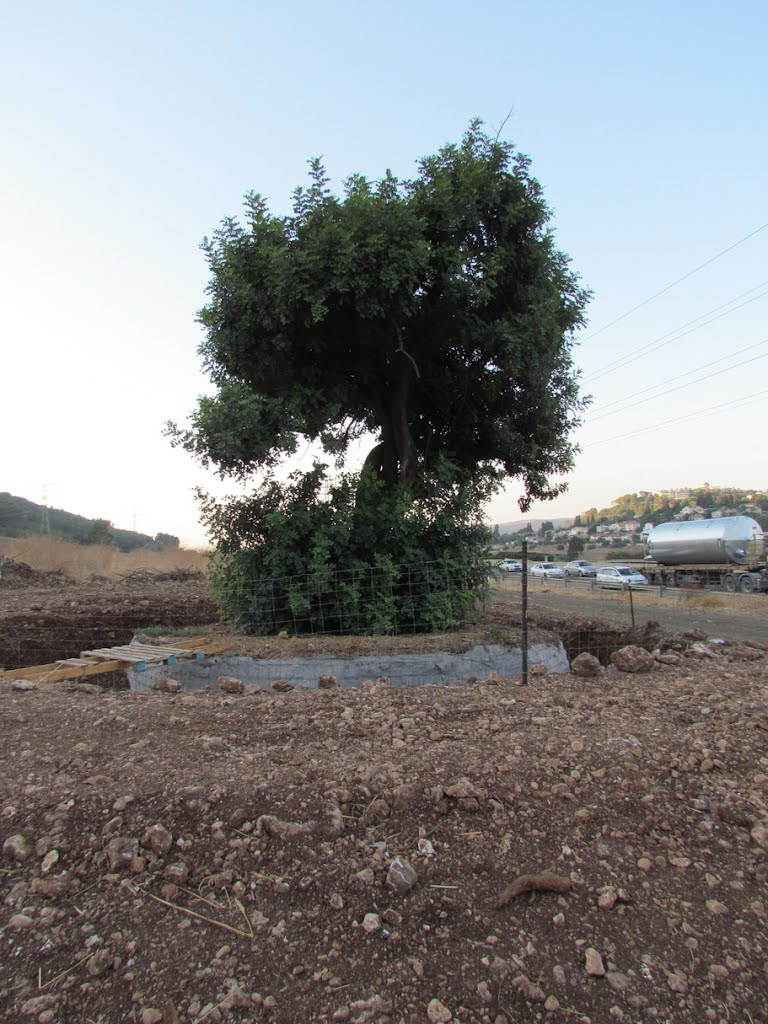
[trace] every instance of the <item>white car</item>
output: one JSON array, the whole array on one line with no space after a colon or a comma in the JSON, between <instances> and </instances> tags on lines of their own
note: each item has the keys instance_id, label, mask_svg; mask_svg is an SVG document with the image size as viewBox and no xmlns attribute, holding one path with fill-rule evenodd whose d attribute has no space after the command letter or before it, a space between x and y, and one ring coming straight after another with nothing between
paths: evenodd
<instances>
[{"instance_id":1,"label":"white car","mask_svg":"<svg viewBox=\"0 0 768 1024\"><path fill-rule=\"evenodd\" d=\"M522 572L522 562L514 559L505 559L498 563L498 569L504 572Z\"/></svg>"},{"instance_id":2,"label":"white car","mask_svg":"<svg viewBox=\"0 0 768 1024\"><path fill-rule=\"evenodd\" d=\"M562 578L564 575L563 569L551 563L539 563L533 565L530 570L530 575L534 577L547 578Z\"/></svg>"},{"instance_id":3,"label":"white car","mask_svg":"<svg viewBox=\"0 0 768 1024\"><path fill-rule=\"evenodd\" d=\"M644 575L633 568L628 566L605 566L598 569L596 577L597 583L606 586L612 585L618 587L647 584L648 581Z\"/></svg>"}]
</instances>

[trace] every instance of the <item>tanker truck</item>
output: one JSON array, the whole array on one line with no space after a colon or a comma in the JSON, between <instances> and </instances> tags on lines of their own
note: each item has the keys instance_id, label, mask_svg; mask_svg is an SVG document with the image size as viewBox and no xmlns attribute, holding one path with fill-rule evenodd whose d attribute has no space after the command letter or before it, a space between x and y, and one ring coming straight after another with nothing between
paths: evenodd
<instances>
[{"instance_id":1,"label":"tanker truck","mask_svg":"<svg viewBox=\"0 0 768 1024\"><path fill-rule=\"evenodd\" d=\"M726 591L747 593L768 591L768 574L765 557L765 540L762 528L754 519L746 516L735 516L715 519L664 523L656 526L648 533L643 571L650 582L669 586L696 585L721 588Z\"/></svg>"}]
</instances>

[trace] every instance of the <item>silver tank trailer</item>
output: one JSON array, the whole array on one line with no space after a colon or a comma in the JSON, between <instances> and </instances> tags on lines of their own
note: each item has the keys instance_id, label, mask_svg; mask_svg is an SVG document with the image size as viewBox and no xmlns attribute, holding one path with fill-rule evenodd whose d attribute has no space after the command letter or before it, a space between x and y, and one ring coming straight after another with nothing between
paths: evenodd
<instances>
[{"instance_id":1,"label":"silver tank trailer","mask_svg":"<svg viewBox=\"0 0 768 1024\"><path fill-rule=\"evenodd\" d=\"M661 565L691 565L695 564L755 566L764 561L764 536L762 528L753 518L745 516L735 516L716 519L665 523L654 527L649 533L646 544L647 558Z\"/></svg>"}]
</instances>

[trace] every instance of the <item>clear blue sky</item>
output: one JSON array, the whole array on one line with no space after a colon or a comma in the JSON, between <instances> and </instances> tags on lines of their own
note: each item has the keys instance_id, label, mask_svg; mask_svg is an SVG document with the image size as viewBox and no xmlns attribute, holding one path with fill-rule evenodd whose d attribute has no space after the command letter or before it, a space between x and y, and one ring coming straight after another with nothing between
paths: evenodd
<instances>
[{"instance_id":1,"label":"clear blue sky","mask_svg":"<svg viewBox=\"0 0 768 1024\"><path fill-rule=\"evenodd\" d=\"M495 129L512 109L503 134L530 156L554 213L558 242L595 295L577 358L595 405L578 437L583 448L566 497L531 511L540 516L571 515L628 491L703 483L767 486L764 428L768 406L768 298L753 298L768 290L768 228L605 331L589 335L768 221L768 126L766 122L768 6L757 2L608 3L392 2L386 5L230 2L104 4L75 2L7 6L0 49L2 160L0 164L0 283L3 311L0 489L48 503L153 533L162 530L202 543L192 486L220 486L161 437L165 419L184 419L207 384L199 369L197 313L208 273L198 243L225 215L238 213L246 189L265 193L274 212L284 212L311 155L322 155L336 182L355 171L412 175L416 159L459 137L475 114ZM607 365L747 292L742 308L607 375L596 376ZM519 518L513 483L489 510L495 522ZM638 400L686 382L690 386L629 409Z\"/></svg>"}]
</instances>

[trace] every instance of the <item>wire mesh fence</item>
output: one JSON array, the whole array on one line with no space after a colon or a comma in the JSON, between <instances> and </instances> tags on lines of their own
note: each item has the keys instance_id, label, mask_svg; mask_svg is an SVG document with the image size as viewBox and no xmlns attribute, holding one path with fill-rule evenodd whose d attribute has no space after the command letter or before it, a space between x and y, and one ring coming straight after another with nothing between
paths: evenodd
<instances>
[{"instance_id":1,"label":"wire mesh fence","mask_svg":"<svg viewBox=\"0 0 768 1024\"><path fill-rule=\"evenodd\" d=\"M238 578L230 586L218 587L224 612L236 623L257 634L277 633L339 635L379 634L390 635L417 633L451 628L456 622L472 614L478 598L484 596L489 586L489 570L483 563L446 560L397 564L381 558L373 564L345 571L324 571L272 578Z\"/></svg>"},{"instance_id":2,"label":"wire mesh fence","mask_svg":"<svg viewBox=\"0 0 768 1024\"><path fill-rule=\"evenodd\" d=\"M543 579L516 572L501 572L491 563L481 568L444 561L400 566L369 566L347 573L304 574L276 579L239 581L238 601L246 600L250 633L296 637L400 637L408 651L454 649L457 634L478 645L500 644L532 654L521 670L524 677L536 665L542 645L561 645L570 661L585 650L607 665L613 651L629 642L653 650L672 638L684 646L703 640L768 647L768 596L665 587L605 589L590 579ZM135 572L116 580L94 580L78 583L61 575L6 567L0 583L0 667L9 670L77 657L86 650L120 646L139 638L196 636L224 631L231 637L238 637L238 623L226 620L211 595L209 582L202 574ZM475 674L489 671L484 661Z\"/></svg>"}]
</instances>

